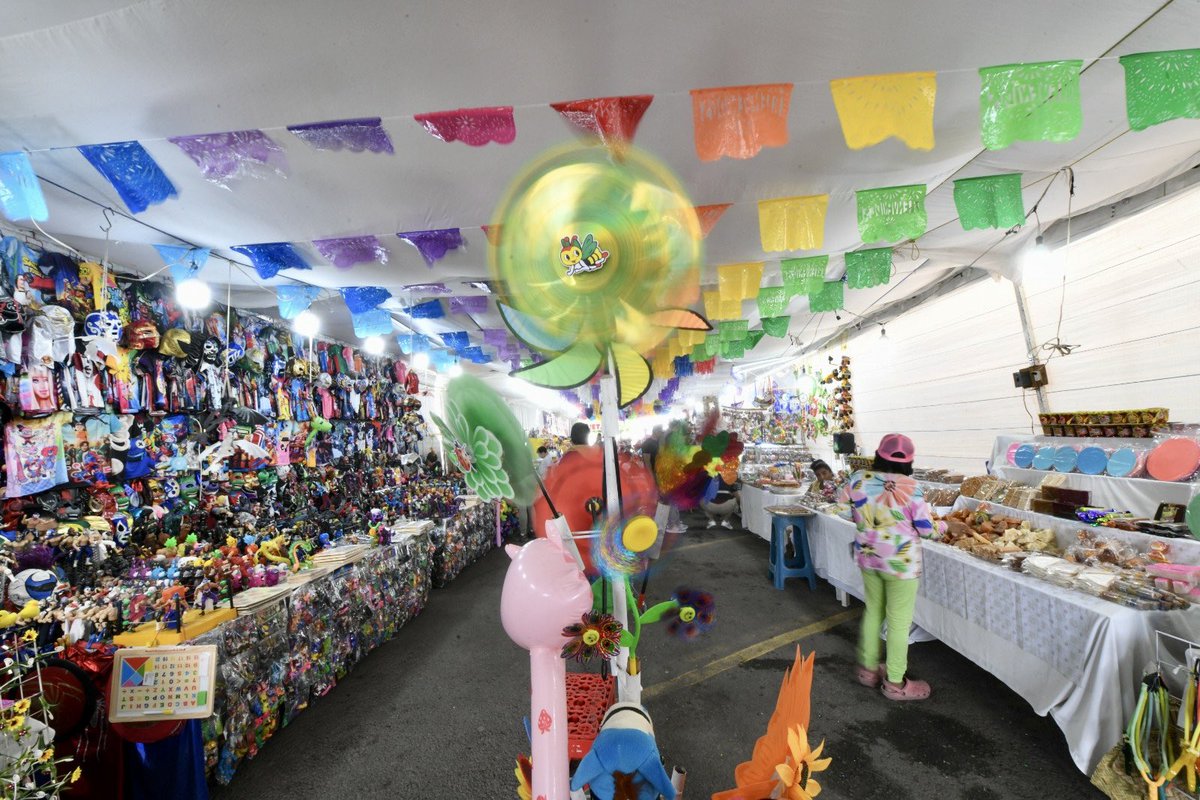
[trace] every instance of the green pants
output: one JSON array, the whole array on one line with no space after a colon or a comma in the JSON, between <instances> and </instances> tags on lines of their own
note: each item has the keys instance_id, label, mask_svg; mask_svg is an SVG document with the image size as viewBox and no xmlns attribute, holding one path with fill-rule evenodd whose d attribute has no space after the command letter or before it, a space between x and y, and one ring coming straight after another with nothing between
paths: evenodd
<instances>
[{"instance_id":1,"label":"green pants","mask_svg":"<svg viewBox=\"0 0 1200 800\"><path fill-rule=\"evenodd\" d=\"M859 663L869 669L875 669L879 664L881 628L886 615L888 633L886 662L888 681L899 684L904 678L907 668L908 637L913 618L919 579L903 579L871 570L862 570L865 588L865 610L862 621L858 655Z\"/></svg>"}]
</instances>

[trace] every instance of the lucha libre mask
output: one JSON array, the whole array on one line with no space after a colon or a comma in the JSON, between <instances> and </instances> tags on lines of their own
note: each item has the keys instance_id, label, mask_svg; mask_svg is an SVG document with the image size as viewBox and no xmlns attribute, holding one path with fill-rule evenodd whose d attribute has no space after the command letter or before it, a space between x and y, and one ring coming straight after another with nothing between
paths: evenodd
<instances>
[{"instance_id":1,"label":"lucha libre mask","mask_svg":"<svg viewBox=\"0 0 1200 800\"><path fill-rule=\"evenodd\" d=\"M153 350L158 348L160 343L160 335L157 327L153 321L143 319L132 323L127 334L129 348L145 350Z\"/></svg>"},{"instance_id":2,"label":"lucha libre mask","mask_svg":"<svg viewBox=\"0 0 1200 800\"><path fill-rule=\"evenodd\" d=\"M99 338L114 342L119 340L122 330L121 322L117 313L110 311L96 311L88 314L85 319L84 326L85 335Z\"/></svg>"}]
</instances>

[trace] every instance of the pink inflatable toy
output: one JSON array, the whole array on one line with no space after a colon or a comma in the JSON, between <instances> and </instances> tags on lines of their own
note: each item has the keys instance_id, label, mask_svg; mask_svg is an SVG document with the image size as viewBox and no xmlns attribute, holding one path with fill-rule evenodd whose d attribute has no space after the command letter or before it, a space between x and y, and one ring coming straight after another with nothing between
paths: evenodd
<instances>
[{"instance_id":1,"label":"pink inflatable toy","mask_svg":"<svg viewBox=\"0 0 1200 800\"><path fill-rule=\"evenodd\" d=\"M592 592L587 579L557 538L534 539L520 548L510 544L506 549L512 561L507 571L501 598L501 618L505 631L514 642L530 652L532 698L531 717L533 779L531 788L534 800L566 800L570 794L565 676L565 663L560 654L564 640L562 629L576 622L592 607Z\"/></svg>"}]
</instances>

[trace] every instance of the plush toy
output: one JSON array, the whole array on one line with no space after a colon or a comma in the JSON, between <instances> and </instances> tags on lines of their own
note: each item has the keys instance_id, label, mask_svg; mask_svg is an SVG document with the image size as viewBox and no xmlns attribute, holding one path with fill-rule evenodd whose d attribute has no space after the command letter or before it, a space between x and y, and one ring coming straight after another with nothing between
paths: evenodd
<instances>
[{"instance_id":1,"label":"plush toy","mask_svg":"<svg viewBox=\"0 0 1200 800\"><path fill-rule=\"evenodd\" d=\"M654 735L652 721L643 707L633 703L617 703L606 712L599 732L590 750L580 763L572 779L571 789L577 791L588 785L593 796L599 800L611 800L615 797L635 797L639 800L656 800L660 795L666 800L674 800L676 791L661 761Z\"/></svg>"}]
</instances>

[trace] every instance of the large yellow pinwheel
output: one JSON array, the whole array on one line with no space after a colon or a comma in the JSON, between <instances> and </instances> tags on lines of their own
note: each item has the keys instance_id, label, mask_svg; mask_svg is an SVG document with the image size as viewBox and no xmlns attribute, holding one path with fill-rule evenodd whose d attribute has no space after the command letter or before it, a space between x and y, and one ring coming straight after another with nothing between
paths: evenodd
<instances>
[{"instance_id":1,"label":"large yellow pinwheel","mask_svg":"<svg viewBox=\"0 0 1200 800\"><path fill-rule=\"evenodd\" d=\"M620 405L629 405L647 390L653 375L644 356L674 329L711 330L702 315L683 307L695 300L702 257L701 231L694 209L676 178L661 164L631 146L615 161L606 148L573 144L540 156L516 181L497 209L494 227L498 232L489 260L501 294L498 308L507 326L523 343L546 356L546 360L513 373L535 384L562 389L579 386L607 367L617 377Z\"/></svg>"}]
</instances>

